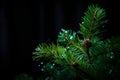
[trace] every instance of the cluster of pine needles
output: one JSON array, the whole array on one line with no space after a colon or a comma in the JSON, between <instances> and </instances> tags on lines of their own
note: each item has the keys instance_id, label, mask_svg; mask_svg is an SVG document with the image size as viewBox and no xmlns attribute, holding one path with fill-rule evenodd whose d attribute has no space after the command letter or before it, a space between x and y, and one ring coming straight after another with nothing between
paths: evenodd
<instances>
[{"instance_id":1,"label":"cluster of pine needles","mask_svg":"<svg viewBox=\"0 0 120 80\"><path fill-rule=\"evenodd\" d=\"M120 58L119 60L120 54L120 37L114 36L110 38L106 39L101 39L103 38L102 35L104 35L104 28L106 21L107 23L106 16L106 10L97 5L90 5L92 6L88 6L88 9L85 11L84 15L81 20L82 22L79 24L80 28L79 30L75 32L76 31L61 29L61 30L58 35L58 40L57 38L56 43L43 43L38 45L32 55L33 55L32 58L37 62L40 69L43 74L42 78L44 79L42 80L118 80L118 79L120 75ZM78 36L81 35L81 37Z\"/></svg>"}]
</instances>

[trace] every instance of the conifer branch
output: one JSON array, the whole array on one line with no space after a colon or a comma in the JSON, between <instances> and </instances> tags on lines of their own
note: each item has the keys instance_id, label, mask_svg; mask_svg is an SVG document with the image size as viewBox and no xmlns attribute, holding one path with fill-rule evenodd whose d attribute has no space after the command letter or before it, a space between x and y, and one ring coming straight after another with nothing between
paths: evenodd
<instances>
[{"instance_id":1,"label":"conifer branch","mask_svg":"<svg viewBox=\"0 0 120 80\"><path fill-rule=\"evenodd\" d=\"M84 39L89 39L87 38L91 39L91 37L96 36L97 34L97 37L99 33L103 31L100 31L99 28L101 28L104 24L106 22L105 17L105 10L97 6L92 5L94 6L89 6L87 11L85 13L84 17L82 19L82 23L80 25L80 32L79 30L80 34L82 34Z\"/></svg>"},{"instance_id":2,"label":"conifer branch","mask_svg":"<svg viewBox=\"0 0 120 80\"><path fill-rule=\"evenodd\" d=\"M99 35L102 31L100 31L100 29L104 24L106 22L105 17L105 10L97 6L91 5L93 6L89 6L87 11L86 11L84 16L82 18L82 23L80 24L80 28L79 33L84 37L81 39L77 36L75 35L77 34L76 32L72 32L72 30L68 30L60 29L63 30L59 33L57 41L58 43L57 45L53 44L49 44L45 43L46 44L41 44L38 46L37 47L33 53L33 58L37 61L39 60L44 61L44 59L49 59L43 67L45 72L47 73L49 70L49 72L45 78L49 76L54 80L70 80L72 77L72 80L77 80L75 79L82 80L80 79L89 80L94 80L92 79L101 80L105 80L109 77L106 77L109 76L113 74L113 70L119 70L119 68L115 69L116 68L113 69L113 65L110 64L113 63L117 62L117 64L120 64L120 60L118 60L119 58L120 56L120 47L119 42L120 44L120 38L115 39L115 37L111 39L106 39L108 40L101 41ZM51 63L54 63L54 66L51 67ZM91 64L88 64L88 60L89 62ZM118 59L115 59L117 56ZM108 75L106 76L105 76L103 75ZM84 73L84 77L83 75Z\"/></svg>"},{"instance_id":3,"label":"conifer branch","mask_svg":"<svg viewBox=\"0 0 120 80\"><path fill-rule=\"evenodd\" d=\"M75 42L71 40L64 34L65 39L69 42L73 44L72 45L78 49L80 51L85 54L87 53L79 46L77 46Z\"/></svg>"}]
</instances>

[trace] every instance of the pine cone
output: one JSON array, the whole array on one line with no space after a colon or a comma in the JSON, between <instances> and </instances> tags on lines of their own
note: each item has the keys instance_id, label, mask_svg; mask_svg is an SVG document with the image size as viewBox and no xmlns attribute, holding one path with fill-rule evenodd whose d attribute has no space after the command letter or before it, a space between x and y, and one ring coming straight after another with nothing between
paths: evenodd
<instances>
[{"instance_id":1,"label":"pine cone","mask_svg":"<svg viewBox=\"0 0 120 80\"><path fill-rule=\"evenodd\" d=\"M86 49L89 49L91 47L92 43L91 43L90 39L85 39L82 43L82 47Z\"/></svg>"},{"instance_id":2,"label":"pine cone","mask_svg":"<svg viewBox=\"0 0 120 80\"><path fill-rule=\"evenodd\" d=\"M88 57L89 63L91 63L91 60L89 52L89 48L91 47L92 43L90 40L91 39L85 39L82 43L82 47L84 48L86 52Z\"/></svg>"}]
</instances>

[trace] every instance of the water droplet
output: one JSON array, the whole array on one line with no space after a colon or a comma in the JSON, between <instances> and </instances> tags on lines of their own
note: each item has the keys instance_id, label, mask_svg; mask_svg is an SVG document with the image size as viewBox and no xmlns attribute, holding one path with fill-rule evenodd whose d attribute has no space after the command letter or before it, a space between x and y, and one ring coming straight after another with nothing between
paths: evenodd
<instances>
[{"instance_id":1,"label":"water droplet","mask_svg":"<svg viewBox=\"0 0 120 80\"><path fill-rule=\"evenodd\" d=\"M50 68L53 69L53 65L51 65Z\"/></svg>"},{"instance_id":2,"label":"water droplet","mask_svg":"<svg viewBox=\"0 0 120 80\"><path fill-rule=\"evenodd\" d=\"M55 63L51 64L54 66L55 66Z\"/></svg>"},{"instance_id":3,"label":"water droplet","mask_svg":"<svg viewBox=\"0 0 120 80\"><path fill-rule=\"evenodd\" d=\"M70 47L67 47L68 50Z\"/></svg>"},{"instance_id":4,"label":"water droplet","mask_svg":"<svg viewBox=\"0 0 120 80\"><path fill-rule=\"evenodd\" d=\"M45 68L45 65L42 67Z\"/></svg>"},{"instance_id":5,"label":"water droplet","mask_svg":"<svg viewBox=\"0 0 120 80\"><path fill-rule=\"evenodd\" d=\"M41 70L42 71L44 71L43 67Z\"/></svg>"},{"instance_id":6,"label":"water droplet","mask_svg":"<svg viewBox=\"0 0 120 80\"><path fill-rule=\"evenodd\" d=\"M110 56L111 59L113 59L113 56Z\"/></svg>"},{"instance_id":7,"label":"water droplet","mask_svg":"<svg viewBox=\"0 0 120 80\"><path fill-rule=\"evenodd\" d=\"M43 64L43 62L40 63Z\"/></svg>"},{"instance_id":8,"label":"water droplet","mask_svg":"<svg viewBox=\"0 0 120 80\"><path fill-rule=\"evenodd\" d=\"M69 32L65 31L63 32L67 33Z\"/></svg>"},{"instance_id":9,"label":"water droplet","mask_svg":"<svg viewBox=\"0 0 120 80\"><path fill-rule=\"evenodd\" d=\"M40 64L37 66L40 67Z\"/></svg>"},{"instance_id":10,"label":"water droplet","mask_svg":"<svg viewBox=\"0 0 120 80\"><path fill-rule=\"evenodd\" d=\"M73 38L73 36L70 36L71 41Z\"/></svg>"}]
</instances>

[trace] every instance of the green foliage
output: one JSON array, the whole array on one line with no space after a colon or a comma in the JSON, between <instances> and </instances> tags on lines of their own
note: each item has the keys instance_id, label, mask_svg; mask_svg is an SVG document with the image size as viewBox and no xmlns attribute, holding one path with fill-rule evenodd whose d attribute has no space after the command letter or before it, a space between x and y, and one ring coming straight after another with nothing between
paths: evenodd
<instances>
[{"instance_id":1,"label":"green foliage","mask_svg":"<svg viewBox=\"0 0 120 80\"><path fill-rule=\"evenodd\" d=\"M103 31L98 30L100 29L99 28L103 27L104 23L106 22L105 17L105 10L97 6L91 5L93 6L89 6L87 12L86 10L85 15L82 19L82 23L80 25L80 34L82 34L84 38L89 38L93 37L97 35L97 37L99 33Z\"/></svg>"},{"instance_id":2,"label":"green foliage","mask_svg":"<svg viewBox=\"0 0 120 80\"><path fill-rule=\"evenodd\" d=\"M58 36L57 43L58 44L50 43L49 44L45 43L39 44L33 53L33 59L38 62L40 62L41 63L37 65L43 66L41 67L41 70L44 74L43 78L46 80L110 80L117 79L119 75L117 72L120 72L118 69L120 66L120 59L119 61L120 53L120 37L113 37L109 39L103 40L100 39L102 38L98 35L102 34L101 27L102 29L106 21L105 18L105 10L97 6L91 5L93 6L89 6L88 9L85 13L84 17L82 18L82 22L80 25L80 30L77 32L73 32L72 30L68 30L62 29L61 30ZM79 38L78 36L80 33L83 37L84 38ZM117 76L114 75L117 74Z\"/></svg>"},{"instance_id":3,"label":"green foliage","mask_svg":"<svg viewBox=\"0 0 120 80\"><path fill-rule=\"evenodd\" d=\"M25 73L24 73L17 75L15 78L15 80L33 80L33 77Z\"/></svg>"}]
</instances>

